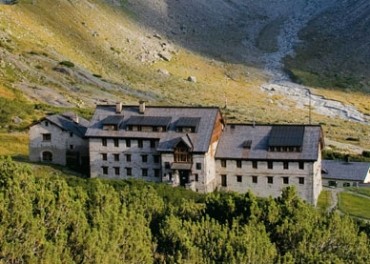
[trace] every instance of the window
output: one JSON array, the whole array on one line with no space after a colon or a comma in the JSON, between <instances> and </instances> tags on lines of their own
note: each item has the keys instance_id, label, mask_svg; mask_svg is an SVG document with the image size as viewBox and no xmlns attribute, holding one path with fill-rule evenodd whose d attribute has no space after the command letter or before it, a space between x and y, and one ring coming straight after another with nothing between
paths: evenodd
<instances>
[{"instance_id":1,"label":"window","mask_svg":"<svg viewBox=\"0 0 370 264\"><path fill-rule=\"evenodd\" d=\"M256 161L252 161L252 167L255 169L259 168L258 167L258 162Z\"/></svg>"},{"instance_id":2,"label":"window","mask_svg":"<svg viewBox=\"0 0 370 264\"><path fill-rule=\"evenodd\" d=\"M252 176L252 182L254 183L258 183L258 179L257 176Z\"/></svg>"},{"instance_id":3,"label":"window","mask_svg":"<svg viewBox=\"0 0 370 264\"><path fill-rule=\"evenodd\" d=\"M236 163L236 167L238 168L242 168L242 161L241 160L237 160Z\"/></svg>"},{"instance_id":4,"label":"window","mask_svg":"<svg viewBox=\"0 0 370 264\"><path fill-rule=\"evenodd\" d=\"M148 155L141 155L142 161L144 163L146 163L148 159Z\"/></svg>"},{"instance_id":5,"label":"window","mask_svg":"<svg viewBox=\"0 0 370 264\"><path fill-rule=\"evenodd\" d=\"M69 135L71 137L73 137L73 132L70 132Z\"/></svg>"},{"instance_id":6,"label":"window","mask_svg":"<svg viewBox=\"0 0 370 264\"><path fill-rule=\"evenodd\" d=\"M53 160L53 156L51 152L47 151L46 151L42 153L42 160L46 162L51 162Z\"/></svg>"},{"instance_id":7,"label":"window","mask_svg":"<svg viewBox=\"0 0 370 264\"><path fill-rule=\"evenodd\" d=\"M71 150L75 149L74 148L74 145L70 145L69 148Z\"/></svg>"},{"instance_id":8,"label":"window","mask_svg":"<svg viewBox=\"0 0 370 264\"><path fill-rule=\"evenodd\" d=\"M154 177L158 178L160 175L160 169L154 169Z\"/></svg>"},{"instance_id":9,"label":"window","mask_svg":"<svg viewBox=\"0 0 370 264\"><path fill-rule=\"evenodd\" d=\"M132 168L128 167L126 169L126 175L128 176L132 176Z\"/></svg>"},{"instance_id":10,"label":"window","mask_svg":"<svg viewBox=\"0 0 370 264\"><path fill-rule=\"evenodd\" d=\"M299 169L303 170L304 168L304 162L300 161L302 162L299 162Z\"/></svg>"},{"instance_id":11,"label":"window","mask_svg":"<svg viewBox=\"0 0 370 264\"><path fill-rule=\"evenodd\" d=\"M138 140L138 148L143 148L143 140L139 139Z\"/></svg>"},{"instance_id":12,"label":"window","mask_svg":"<svg viewBox=\"0 0 370 264\"><path fill-rule=\"evenodd\" d=\"M237 175L236 178L237 182L242 182L242 176L241 175Z\"/></svg>"},{"instance_id":13,"label":"window","mask_svg":"<svg viewBox=\"0 0 370 264\"><path fill-rule=\"evenodd\" d=\"M176 147L174 151L174 161L178 163L191 163L192 161L192 156L189 151L188 147L182 142L180 142Z\"/></svg>"},{"instance_id":14,"label":"window","mask_svg":"<svg viewBox=\"0 0 370 264\"><path fill-rule=\"evenodd\" d=\"M304 184L305 180L304 177L299 177L299 184Z\"/></svg>"},{"instance_id":15,"label":"window","mask_svg":"<svg viewBox=\"0 0 370 264\"><path fill-rule=\"evenodd\" d=\"M337 182L335 181L328 181L329 186L332 187L337 187Z\"/></svg>"},{"instance_id":16,"label":"window","mask_svg":"<svg viewBox=\"0 0 370 264\"><path fill-rule=\"evenodd\" d=\"M102 156L102 160L106 161L107 159L107 153L103 153L101 154Z\"/></svg>"},{"instance_id":17,"label":"window","mask_svg":"<svg viewBox=\"0 0 370 264\"><path fill-rule=\"evenodd\" d=\"M131 147L131 140L130 139L126 139L126 147Z\"/></svg>"},{"instance_id":18,"label":"window","mask_svg":"<svg viewBox=\"0 0 370 264\"><path fill-rule=\"evenodd\" d=\"M119 161L119 154L113 154L114 158L114 161Z\"/></svg>"},{"instance_id":19,"label":"window","mask_svg":"<svg viewBox=\"0 0 370 264\"><path fill-rule=\"evenodd\" d=\"M102 146L107 146L107 139L106 138L102 138Z\"/></svg>"},{"instance_id":20,"label":"window","mask_svg":"<svg viewBox=\"0 0 370 264\"><path fill-rule=\"evenodd\" d=\"M283 163L283 169L287 170L288 168L289 170L289 162L285 161Z\"/></svg>"},{"instance_id":21,"label":"window","mask_svg":"<svg viewBox=\"0 0 370 264\"><path fill-rule=\"evenodd\" d=\"M226 187L227 185L227 175L221 175L221 186Z\"/></svg>"},{"instance_id":22,"label":"window","mask_svg":"<svg viewBox=\"0 0 370 264\"><path fill-rule=\"evenodd\" d=\"M148 169L144 168L143 170L142 168L142 175L143 177L147 177L148 175Z\"/></svg>"},{"instance_id":23,"label":"window","mask_svg":"<svg viewBox=\"0 0 370 264\"><path fill-rule=\"evenodd\" d=\"M155 148L156 146L156 141L154 140L150 140L150 148Z\"/></svg>"},{"instance_id":24,"label":"window","mask_svg":"<svg viewBox=\"0 0 370 264\"><path fill-rule=\"evenodd\" d=\"M45 133L47 134L42 134L43 140L44 141L51 141L51 134L49 133Z\"/></svg>"},{"instance_id":25,"label":"window","mask_svg":"<svg viewBox=\"0 0 370 264\"><path fill-rule=\"evenodd\" d=\"M45 121L45 126L48 126L49 124L49 122L47 121Z\"/></svg>"},{"instance_id":26,"label":"window","mask_svg":"<svg viewBox=\"0 0 370 264\"><path fill-rule=\"evenodd\" d=\"M114 167L115 176L116 175L120 175L120 167Z\"/></svg>"},{"instance_id":27,"label":"window","mask_svg":"<svg viewBox=\"0 0 370 264\"><path fill-rule=\"evenodd\" d=\"M202 164L200 163L196 163L196 168L197 170L201 170L202 166Z\"/></svg>"},{"instance_id":28,"label":"window","mask_svg":"<svg viewBox=\"0 0 370 264\"><path fill-rule=\"evenodd\" d=\"M289 177L283 177L283 184L289 184Z\"/></svg>"},{"instance_id":29,"label":"window","mask_svg":"<svg viewBox=\"0 0 370 264\"><path fill-rule=\"evenodd\" d=\"M221 162L221 167L224 167L224 169L227 165L227 161L224 159L222 159Z\"/></svg>"},{"instance_id":30,"label":"window","mask_svg":"<svg viewBox=\"0 0 370 264\"><path fill-rule=\"evenodd\" d=\"M272 161L268 161L267 165L268 169L273 169L273 162Z\"/></svg>"},{"instance_id":31,"label":"window","mask_svg":"<svg viewBox=\"0 0 370 264\"><path fill-rule=\"evenodd\" d=\"M108 173L108 167L106 166L102 166L102 170L104 175L107 175Z\"/></svg>"},{"instance_id":32,"label":"window","mask_svg":"<svg viewBox=\"0 0 370 264\"><path fill-rule=\"evenodd\" d=\"M199 175L198 174L194 174L195 181L198 182L199 180Z\"/></svg>"},{"instance_id":33,"label":"window","mask_svg":"<svg viewBox=\"0 0 370 264\"><path fill-rule=\"evenodd\" d=\"M169 162L165 162L165 169L170 169L170 163Z\"/></svg>"},{"instance_id":34,"label":"window","mask_svg":"<svg viewBox=\"0 0 370 264\"><path fill-rule=\"evenodd\" d=\"M126 154L125 157L126 155L126 160L127 162L131 162L131 154Z\"/></svg>"},{"instance_id":35,"label":"window","mask_svg":"<svg viewBox=\"0 0 370 264\"><path fill-rule=\"evenodd\" d=\"M267 183L269 184L273 184L273 177L269 176L267 178Z\"/></svg>"},{"instance_id":36,"label":"window","mask_svg":"<svg viewBox=\"0 0 370 264\"><path fill-rule=\"evenodd\" d=\"M114 141L114 145L115 147L119 147L119 139L115 138Z\"/></svg>"},{"instance_id":37,"label":"window","mask_svg":"<svg viewBox=\"0 0 370 264\"><path fill-rule=\"evenodd\" d=\"M160 162L160 156L158 155L153 155L153 162L157 164Z\"/></svg>"}]
</instances>

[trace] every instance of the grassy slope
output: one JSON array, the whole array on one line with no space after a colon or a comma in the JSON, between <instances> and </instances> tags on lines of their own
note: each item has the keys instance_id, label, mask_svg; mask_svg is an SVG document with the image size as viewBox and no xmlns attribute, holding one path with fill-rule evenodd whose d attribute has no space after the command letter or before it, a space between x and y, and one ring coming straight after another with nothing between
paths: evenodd
<instances>
[{"instance_id":1,"label":"grassy slope","mask_svg":"<svg viewBox=\"0 0 370 264\"><path fill-rule=\"evenodd\" d=\"M69 60L93 73L115 82L128 85L144 93L151 93L157 97L150 104L218 105L222 107L227 97L228 107L225 116L229 122L241 121L246 122L255 121L265 123L275 122L300 123L308 121L307 110L294 109L296 105L278 96L270 98L260 91L259 86L265 79L264 75L258 70L242 65L224 63L195 54L179 47L179 51L170 62L142 63L136 58L143 52L142 46L147 42L153 41L152 33L134 23L130 18L133 14L109 6L103 0L85 1L39 0L36 5L31 5L29 0L17 5L1 7L0 29L11 37L12 53L18 55L30 64L35 63L32 56L27 55L26 52L46 53L53 61ZM325 123L324 130L327 136L344 142L347 137L360 138L359 145L370 148L369 127L325 117L314 115L313 121ZM38 84L39 80L31 74L22 76L18 75L13 76L3 71L4 81L0 86L0 95L10 99L14 94L11 87L16 83L26 78L29 82ZM100 96L97 87L88 87L81 83L81 90L74 94L68 90L68 82L74 81L60 77L61 85L51 82L43 83L72 98L84 93L90 96ZM114 91L115 96L126 103L136 103L137 98ZM47 64L40 72L58 77ZM168 78L158 73L158 69L167 69L171 74ZM190 74L197 77L197 83L190 83L185 80ZM344 94L336 93L334 94L352 103ZM278 105L283 101L287 108L283 109Z\"/></svg>"},{"instance_id":2,"label":"grassy slope","mask_svg":"<svg viewBox=\"0 0 370 264\"><path fill-rule=\"evenodd\" d=\"M321 212L325 213L330 206L332 202L332 199L331 192L327 190L323 190L320 194L318 200L317 207Z\"/></svg>"},{"instance_id":3,"label":"grassy slope","mask_svg":"<svg viewBox=\"0 0 370 264\"><path fill-rule=\"evenodd\" d=\"M361 197L351 193L345 192L341 192L339 195L339 210L353 216L369 219L370 219L370 213L369 208L370 198Z\"/></svg>"}]
</instances>

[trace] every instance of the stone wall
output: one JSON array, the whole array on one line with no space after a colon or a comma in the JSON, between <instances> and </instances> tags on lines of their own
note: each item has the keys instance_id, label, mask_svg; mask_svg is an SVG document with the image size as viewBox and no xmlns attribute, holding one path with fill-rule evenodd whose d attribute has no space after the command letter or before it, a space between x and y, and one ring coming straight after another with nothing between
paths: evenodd
<instances>
[{"instance_id":1,"label":"stone wall","mask_svg":"<svg viewBox=\"0 0 370 264\"><path fill-rule=\"evenodd\" d=\"M29 157L30 161L37 162L42 162L42 156L43 152L47 151L52 153L52 159L51 163L62 165L66 165L66 152L69 150L79 152L81 157L83 156L88 157L88 141L81 138L74 134L70 134L70 132L63 130L59 127L48 121L43 121L31 127L29 131L29 137L30 141L29 146ZM51 136L50 140L43 140L43 134L50 134Z\"/></svg>"},{"instance_id":2,"label":"stone wall","mask_svg":"<svg viewBox=\"0 0 370 264\"><path fill-rule=\"evenodd\" d=\"M313 176L314 168L314 162L305 162L303 170L299 168L299 162L289 162L288 169L284 169L283 162L273 162L273 167L269 170L267 161L258 161L258 167L253 169L252 161L241 161L241 168L237 168L237 160L226 160L226 167L222 167L221 160L216 160L216 174L218 185L222 190L234 191L242 193L246 192L250 190L256 195L262 197L276 197L280 196L283 189L284 188L291 185L295 186L300 197L309 202L314 204L316 201L313 196L314 181L318 182L316 177L315 181ZM222 186L222 175L226 175L226 186ZM253 182L253 176L257 178L257 182ZM288 182L284 182L284 177L288 177ZM272 183L268 183L269 177L271 177ZM303 178L304 183L300 182L300 178Z\"/></svg>"}]
</instances>

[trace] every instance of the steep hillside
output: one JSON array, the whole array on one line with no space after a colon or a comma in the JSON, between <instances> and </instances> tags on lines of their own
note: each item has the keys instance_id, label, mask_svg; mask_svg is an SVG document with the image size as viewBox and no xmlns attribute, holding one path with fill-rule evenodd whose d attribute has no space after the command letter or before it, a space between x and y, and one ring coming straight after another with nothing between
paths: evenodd
<instances>
[{"instance_id":1,"label":"steep hillside","mask_svg":"<svg viewBox=\"0 0 370 264\"><path fill-rule=\"evenodd\" d=\"M266 82L282 74L282 58L293 54L293 48L299 42L298 33L308 24L310 28L321 15L334 7L340 9L339 0L284 0L263 1L245 0L216 0L211 2L204 0L177 1L173 0L20 0L16 5L0 5L0 95L4 106L16 102L40 109L39 103L45 103L59 107L93 107L95 103L113 102L120 100L126 103L136 103L138 99L146 99L152 104L216 105L222 107L227 103L225 114L228 121L256 122L284 122L295 123L308 122L308 98L295 98L274 89L265 92ZM369 146L369 127L363 123L345 121L354 120L343 114L340 119L332 118L337 115L322 111L322 107L329 108L325 97L313 109L312 121L326 124L325 131L333 139L344 141L350 137L358 139L355 143L362 146ZM370 113L368 105L370 96L360 91L348 97L346 92L328 90L318 87L313 92L342 102L334 105L342 113L352 108L366 114ZM19 120L20 114L11 112L9 120ZM297 58L308 53L300 49ZM196 82L187 81L189 76L195 76ZM35 117L24 118L26 123Z\"/></svg>"},{"instance_id":2,"label":"steep hillside","mask_svg":"<svg viewBox=\"0 0 370 264\"><path fill-rule=\"evenodd\" d=\"M370 27L370 2L365 0L356 0L352 1L339 1L335 7L329 9L324 13L312 20L304 30L299 34L303 41L298 47L297 52L297 56L288 61L288 67L295 73L297 78L304 83L330 88L334 87L348 89L348 91L361 90L368 94L370 93L370 69L369 65L370 51L369 45Z\"/></svg>"}]
</instances>

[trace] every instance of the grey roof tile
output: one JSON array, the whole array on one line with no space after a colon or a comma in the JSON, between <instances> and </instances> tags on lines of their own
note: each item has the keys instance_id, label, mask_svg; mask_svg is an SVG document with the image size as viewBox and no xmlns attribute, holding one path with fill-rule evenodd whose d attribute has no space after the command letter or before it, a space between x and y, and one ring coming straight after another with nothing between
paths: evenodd
<instances>
[{"instance_id":1,"label":"grey roof tile","mask_svg":"<svg viewBox=\"0 0 370 264\"><path fill-rule=\"evenodd\" d=\"M322 160L322 178L329 179L345 180L364 181L366 177L369 172L370 167L370 163L362 162L347 162L335 160Z\"/></svg>"},{"instance_id":2,"label":"grey roof tile","mask_svg":"<svg viewBox=\"0 0 370 264\"><path fill-rule=\"evenodd\" d=\"M219 142L216 153L216 158L235 159L258 160L317 160L319 151L319 144L321 141L322 134L320 126L301 126L304 130L304 134L301 151L297 152L276 152L269 151L269 141L274 125L249 125L234 124L226 126ZM247 141L249 147L244 147Z\"/></svg>"},{"instance_id":3,"label":"grey roof tile","mask_svg":"<svg viewBox=\"0 0 370 264\"><path fill-rule=\"evenodd\" d=\"M71 132L80 137L84 137L87 130L87 126L89 125L89 121L86 120L81 117L79 117L79 122L77 123L75 122L65 115L54 114L56 115L46 116L45 119L61 128L62 129Z\"/></svg>"},{"instance_id":4,"label":"grey roof tile","mask_svg":"<svg viewBox=\"0 0 370 264\"><path fill-rule=\"evenodd\" d=\"M132 125L151 126L166 126L166 127L170 124L171 120L171 117L155 116L132 116L126 121L126 125Z\"/></svg>"},{"instance_id":5,"label":"grey roof tile","mask_svg":"<svg viewBox=\"0 0 370 264\"><path fill-rule=\"evenodd\" d=\"M209 147L214 126L219 110L217 107L168 107L146 106L145 113L140 115L139 111L139 106L124 106L121 114L124 118L124 122L126 125L129 120L138 120L144 117L145 122L152 122L153 125L167 121L171 118L166 132L129 131L125 129L120 129L117 131L106 131L101 128L101 121L108 116L115 114L115 105L99 105L96 109L89 128L86 134L89 137L108 137L131 138L148 138L159 139L158 151L173 151L173 143L175 139L184 137L192 144L194 152L207 152ZM176 123L183 118L191 118L193 121L199 118L199 123L195 133L176 132ZM149 116L149 120L145 118Z\"/></svg>"}]
</instances>

